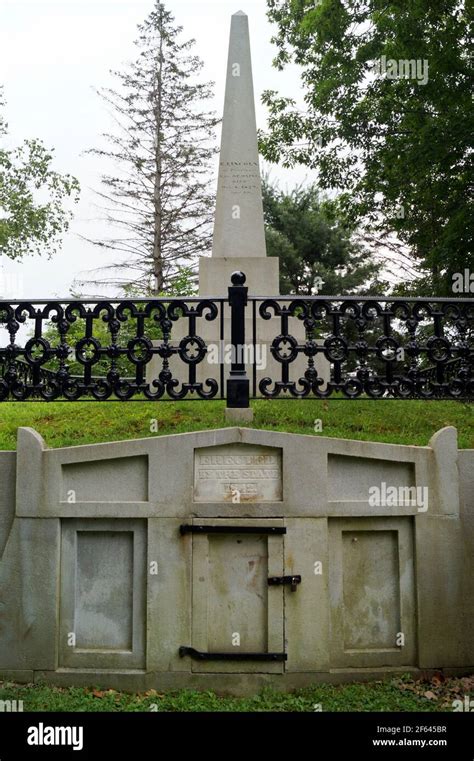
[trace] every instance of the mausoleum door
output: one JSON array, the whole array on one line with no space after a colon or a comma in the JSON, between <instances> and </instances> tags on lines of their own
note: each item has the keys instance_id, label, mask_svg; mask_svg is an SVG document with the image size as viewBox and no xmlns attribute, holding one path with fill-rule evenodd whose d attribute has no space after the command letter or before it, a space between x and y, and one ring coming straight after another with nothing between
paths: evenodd
<instances>
[{"instance_id":1,"label":"mausoleum door","mask_svg":"<svg viewBox=\"0 0 474 761\"><path fill-rule=\"evenodd\" d=\"M286 531L282 519L196 519L192 523L181 527L182 533L191 533L193 547L192 600L192 646L182 643L181 656L192 658L192 670L196 672L283 672L286 658L284 647L284 539Z\"/></svg>"}]
</instances>

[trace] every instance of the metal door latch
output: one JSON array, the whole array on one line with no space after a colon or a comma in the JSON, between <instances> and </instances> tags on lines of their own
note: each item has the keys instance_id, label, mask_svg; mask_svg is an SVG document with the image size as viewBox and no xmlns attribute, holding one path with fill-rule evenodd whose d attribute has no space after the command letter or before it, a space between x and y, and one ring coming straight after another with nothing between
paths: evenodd
<instances>
[{"instance_id":1,"label":"metal door latch","mask_svg":"<svg viewBox=\"0 0 474 761\"><path fill-rule=\"evenodd\" d=\"M291 585L291 591L294 592L297 590L297 585L301 583L301 575L294 575L290 576L274 577L268 577L268 585Z\"/></svg>"}]
</instances>

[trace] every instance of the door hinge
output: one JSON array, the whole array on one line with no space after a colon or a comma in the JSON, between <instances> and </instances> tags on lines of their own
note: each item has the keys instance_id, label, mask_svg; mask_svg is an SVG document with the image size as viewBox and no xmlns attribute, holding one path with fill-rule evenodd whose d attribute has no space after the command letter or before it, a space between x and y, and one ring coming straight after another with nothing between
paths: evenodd
<instances>
[{"instance_id":1,"label":"door hinge","mask_svg":"<svg viewBox=\"0 0 474 761\"><path fill-rule=\"evenodd\" d=\"M200 534L258 534L281 535L286 534L286 527L276 526L262 526L248 525L244 526L226 525L212 525L190 524L182 524L179 529L182 536L189 533Z\"/></svg>"},{"instance_id":2,"label":"door hinge","mask_svg":"<svg viewBox=\"0 0 474 761\"><path fill-rule=\"evenodd\" d=\"M227 661L287 661L287 653L280 653L270 652L266 653L218 652L211 653L199 651L191 647L185 646L179 647L179 657L189 656L193 659L197 660L206 661L222 660Z\"/></svg>"}]
</instances>

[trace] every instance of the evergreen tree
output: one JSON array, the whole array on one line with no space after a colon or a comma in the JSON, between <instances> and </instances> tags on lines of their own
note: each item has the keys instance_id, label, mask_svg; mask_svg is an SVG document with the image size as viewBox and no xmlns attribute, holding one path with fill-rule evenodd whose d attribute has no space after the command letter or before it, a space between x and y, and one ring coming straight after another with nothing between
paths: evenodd
<instances>
[{"instance_id":1,"label":"evergreen tree","mask_svg":"<svg viewBox=\"0 0 474 761\"><path fill-rule=\"evenodd\" d=\"M381 266L373 260L370 250L362 244L354 226L345 219L336 201L322 200L315 185L304 187L300 186L289 192L283 192L265 180L263 188L264 215L266 226L267 255L280 257L280 290L282 294L313 295L319 294L342 295L370 292L374 294L380 291L381 284L374 281Z\"/></svg>"},{"instance_id":2,"label":"evergreen tree","mask_svg":"<svg viewBox=\"0 0 474 761\"><path fill-rule=\"evenodd\" d=\"M118 83L118 90L108 88L97 91L116 116L117 132L103 135L108 145L106 149L91 149L92 154L113 162L115 168L102 176L102 188L99 193L108 222L117 234L109 238L90 241L102 249L122 255L121 261L100 269L108 283L124 289L132 287L146 295L157 294L173 286L182 268L195 265L197 257L209 250L211 242L211 223L214 200L210 187L211 159L216 152L214 130L218 121L213 113L207 110L207 102L212 94L212 83L201 83L199 77L203 64L192 52L195 40L181 41L182 27L175 26L174 18L161 2L156 2L154 10L139 28L139 36L135 43L139 55L125 70L112 72ZM104 277L90 282L104 284Z\"/></svg>"}]
</instances>

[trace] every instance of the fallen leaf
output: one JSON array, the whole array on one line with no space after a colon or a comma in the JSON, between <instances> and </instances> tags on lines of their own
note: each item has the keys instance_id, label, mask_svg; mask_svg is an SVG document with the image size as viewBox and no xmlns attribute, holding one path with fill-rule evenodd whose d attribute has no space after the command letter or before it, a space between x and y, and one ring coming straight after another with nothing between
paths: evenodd
<instances>
[{"instance_id":1,"label":"fallen leaf","mask_svg":"<svg viewBox=\"0 0 474 761\"><path fill-rule=\"evenodd\" d=\"M431 700L434 699L436 699L436 694L431 691L427 691L423 693L424 697Z\"/></svg>"}]
</instances>

